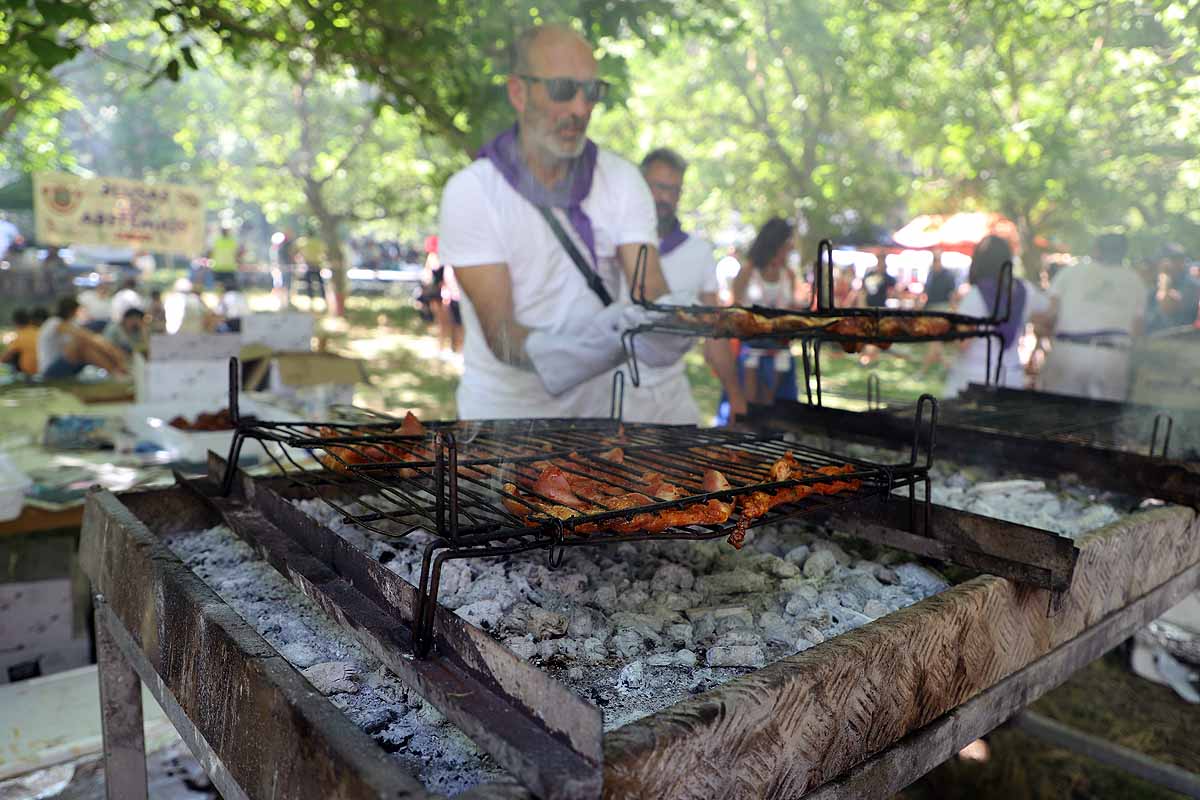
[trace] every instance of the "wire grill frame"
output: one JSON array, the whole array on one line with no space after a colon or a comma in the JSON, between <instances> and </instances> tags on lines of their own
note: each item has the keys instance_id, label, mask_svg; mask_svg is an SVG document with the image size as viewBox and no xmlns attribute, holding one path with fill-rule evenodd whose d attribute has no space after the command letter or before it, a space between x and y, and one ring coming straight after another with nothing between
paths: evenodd
<instances>
[{"instance_id":1,"label":"wire grill frame","mask_svg":"<svg viewBox=\"0 0 1200 800\"><path fill-rule=\"evenodd\" d=\"M238 360L230 359L230 411L236 426L223 484L226 494L232 489L238 455L245 439L259 440L280 473L294 485L324 500L347 521L387 537L400 538L420 529L434 535L423 553L417 638L419 654L428 651L442 564L451 559L500 556L544 548L551 566L562 560L564 548L663 539L714 539L784 519L870 500L888 501L897 491L907 487L912 528L917 524L916 484L924 484L922 523L928 527L930 497L928 472L932 461L937 413L937 400L925 395L917 405L911 450L906 463L882 464L844 456L783 439L781 434L766 436L729 430L623 423L618 419L514 420L427 423L423 435L398 432L404 423L396 420L362 423L277 421L240 418L237 401ZM645 473L654 473L688 493L683 497L559 519L542 513L534 500L555 503L532 488L544 462L594 482L611 494L647 493ZM801 500L772 508L750 520L736 510L720 524L690 524L657 532L576 531L608 521L630 520L638 514L684 509L714 500L736 504L737 498L808 485L816 488ZM766 474L771 465L788 454L811 473L804 477L772 482ZM717 468L736 485L727 490L703 491L702 473ZM823 495L822 488L837 480L856 480L858 487ZM841 476L812 474L821 467L852 466L852 474ZM528 505L531 514L523 517L504 507L503 501ZM318 470L300 453L321 452ZM622 449L623 464L604 457L615 447ZM521 495L504 490L506 481L520 486ZM364 510L351 509L348 497Z\"/></svg>"},{"instance_id":2,"label":"wire grill frame","mask_svg":"<svg viewBox=\"0 0 1200 800\"><path fill-rule=\"evenodd\" d=\"M636 340L638 336L653 333L710 338L735 338L744 343L778 343L782 349L788 341L798 339L802 341L807 401L813 403L813 380L816 385L816 404L821 406L820 349L824 342L856 346L903 343L951 342L983 337L987 343L986 381L1001 381L1005 341L996 327L1008 322L1012 312L1013 264L1007 260L1002 266L990 315L982 317L925 309L843 308L835 306L832 298L833 242L826 238L819 243L814 273L814 303L808 311L757 306L733 307L663 305L647 299L645 289L648 253L645 247L640 250L630 290L631 301L659 317L625 331L621 339L633 386L640 386ZM701 324L687 324L674 315L681 311L698 315L743 310L768 318L801 317L817 321L828 319L826 324L784 332L738 337ZM836 318L895 319L940 319L949 324L947 331L939 334L857 335L835 332L827 328ZM997 359L993 370L993 345Z\"/></svg>"},{"instance_id":3,"label":"wire grill frame","mask_svg":"<svg viewBox=\"0 0 1200 800\"><path fill-rule=\"evenodd\" d=\"M1030 390L1018 390L973 384L956 399L943 405L944 421L950 424L994 433L1017 434L1104 450L1119 450L1142 453L1155 458L1168 459L1176 422L1182 422L1186 433L1196 433L1200 415L1150 406L1090 399Z\"/></svg>"}]
</instances>

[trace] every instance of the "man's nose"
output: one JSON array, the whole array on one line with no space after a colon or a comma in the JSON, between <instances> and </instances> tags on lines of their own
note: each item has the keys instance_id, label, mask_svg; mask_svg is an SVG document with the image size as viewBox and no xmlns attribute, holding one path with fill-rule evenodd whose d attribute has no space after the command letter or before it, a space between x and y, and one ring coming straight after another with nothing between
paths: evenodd
<instances>
[{"instance_id":1,"label":"man's nose","mask_svg":"<svg viewBox=\"0 0 1200 800\"><path fill-rule=\"evenodd\" d=\"M595 104L588 101L585 95L584 88L580 85L567 105L572 114L583 116L590 114Z\"/></svg>"}]
</instances>

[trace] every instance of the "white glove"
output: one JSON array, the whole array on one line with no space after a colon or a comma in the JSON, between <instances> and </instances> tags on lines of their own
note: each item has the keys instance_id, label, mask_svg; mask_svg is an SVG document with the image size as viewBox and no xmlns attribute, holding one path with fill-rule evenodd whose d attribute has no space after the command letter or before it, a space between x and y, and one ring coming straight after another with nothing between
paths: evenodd
<instances>
[{"instance_id":1,"label":"white glove","mask_svg":"<svg viewBox=\"0 0 1200 800\"><path fill-rule=\"evenodd\" d=\"M557 396L582 383L619 365L625 359L621 343L621 335L626 326L623 321L624 306L614 304L604 308L579 329L571 332L555 333L544 331L533 331L526 336L525 350L546 391L553 396Z\"/></svg>"},{"instance_id":2,"label":"white glove","mask_svg":"<svg viewBox=\"0 0 1200 800\"><path fill-rule=\"evenodd\" d=\"M690 337L647 331L634 336L633 344L637 359L651 367L665 367L675 363L692 348L695 340ZM631 305L626 307L622 322L627 329L660 321L667 315L662 312L650 311L638 305Z\"/></svg>"},{"instance_id":3,"label":"white glove","mask_svg":"<svg viewBox=\"0 0 1200 800\"><path fill-rule=\"evenodd\" d=\"M693 337L684 336L668 333L646 332L634 336L633 347L638 360L652 367L664 367L674 364L690 350L696 341Z\"/></svg>"}]
</instances>

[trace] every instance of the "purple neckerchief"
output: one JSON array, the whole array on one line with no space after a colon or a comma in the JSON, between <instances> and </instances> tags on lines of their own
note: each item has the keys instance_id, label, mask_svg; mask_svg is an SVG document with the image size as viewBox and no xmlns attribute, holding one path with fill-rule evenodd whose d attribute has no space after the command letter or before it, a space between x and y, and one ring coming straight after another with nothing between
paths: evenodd
<instances>
[{"instance_id":1,"label":"purple neckerchief","mask_svg":"<svg viewBox=\"0 0 1200 800\"><path fill-rule=\"evenodd\" d=\"M682 230L679 220L676 217L673 222L673 227L666 235L661 238L659 249L660 256L665 256L680 246L688 239L689 235Z\"/></svg>"},{"instance_id":2,"label":"purple neckerchief","mask_svg":"<svg viewBox=\"0 0 1200 800\"><path fill-rule=\"evenodd\" d=\"M547 188L532 176L520 154L517 138L518 129L515 125L483 146L477 154L477 158L488 158L515 191L536 207L553 207L564 208L569 222L589 251L593 266L597 265L594 233L591 221L580 205L590 192L599 148L591 140L587 140L582 154L572 164L568 178L570 185L564 189Z\"/></svg>"},{"instance_id":3,"label":"purple neckerchief","mask_svg":"<svg viewBox=\"0 0 1200 800\"><path fill-rule=\"evenodd\" d=\"M1026 300L1026 290L1024 281L1013 278L1011 301L1011 309L1007 321L997 326L997 330L1003 339L1005 350L1016 344L1018 334L1024 327L1024 311ZM998 289L997 280L988 278L979 281L978 287L985 302L986 313L989 317L995 307ZM998 312L1003 315L1006 300L1002 297Z\"/></svg>"}]
</instances>

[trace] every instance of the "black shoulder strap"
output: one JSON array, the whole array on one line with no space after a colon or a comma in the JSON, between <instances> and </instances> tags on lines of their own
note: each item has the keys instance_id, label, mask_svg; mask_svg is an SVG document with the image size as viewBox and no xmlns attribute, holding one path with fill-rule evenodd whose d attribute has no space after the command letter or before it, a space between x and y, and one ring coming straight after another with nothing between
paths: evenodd
<instances>
[{"instance_id":1,"label":"black shoulder strap","mask_svg":"<svg viewBox=\"0 0 1200 800\"><path fill-rule=\"evenodd\" d=\"M549 225L555 236L581 273L588 285L606 307L611 305L613 300L596 271L589 266L587 262L549 207L539 206L539 210Z\"/></svg>"}]
</instances>

